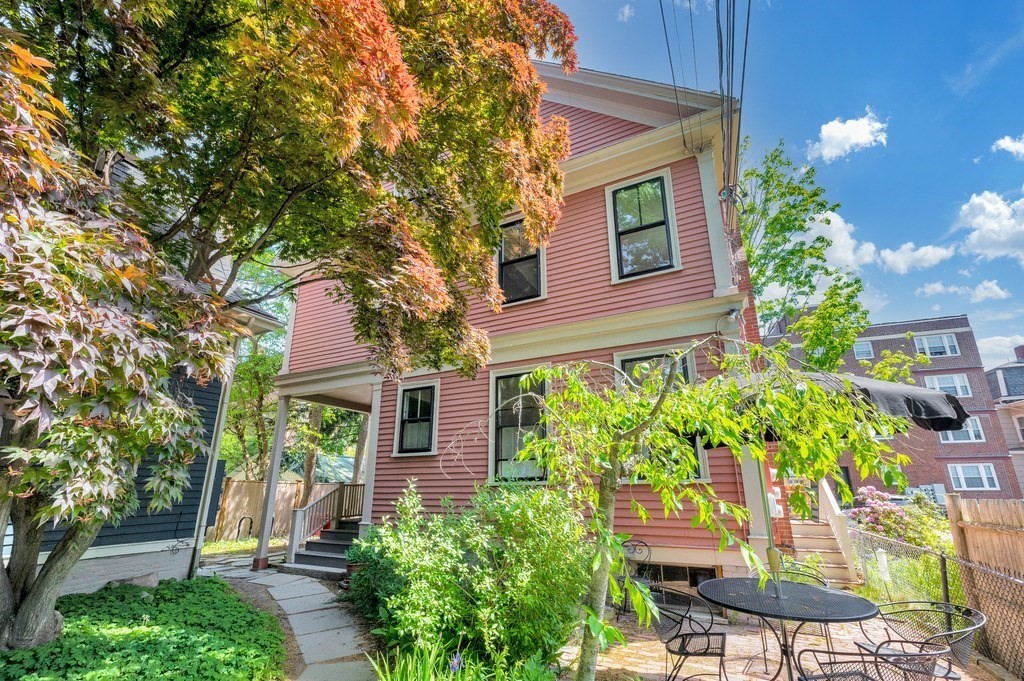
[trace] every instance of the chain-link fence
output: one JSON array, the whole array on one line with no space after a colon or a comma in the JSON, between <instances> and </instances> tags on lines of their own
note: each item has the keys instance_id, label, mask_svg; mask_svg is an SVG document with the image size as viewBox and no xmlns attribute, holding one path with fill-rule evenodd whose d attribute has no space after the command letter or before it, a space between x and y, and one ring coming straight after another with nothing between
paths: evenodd
<instances>
[{"instance_id":1,"label":"chain-link fence","mask_svg":"<svg viewBox=\"0 0 1024 681\"><path fill-rule=\"evenodd\" d=\"M989 618L977 641L977 651L999 664L1019 678L1024 678L1024 581L958 558L874 534L851 529L850 533L864 585L854 591L875 602L920 601L944 602L971 607L984 613Z\"/></svg>"}]
</instances>

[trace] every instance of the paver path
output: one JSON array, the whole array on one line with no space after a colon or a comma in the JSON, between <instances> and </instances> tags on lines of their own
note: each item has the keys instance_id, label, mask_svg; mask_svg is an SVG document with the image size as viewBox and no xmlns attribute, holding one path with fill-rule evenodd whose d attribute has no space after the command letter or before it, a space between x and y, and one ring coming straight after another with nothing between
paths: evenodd
<instances>
[{"instance_id":1,"label":"paver path","mask_svg":"<svg viewBox=\"0 0 1024 681\"><path fill-rule=\"evenodd\" d=\"M198 576L218 576L229 579L240 579L266 587L269 594L285 612L306 666L298 681L375 681L376 677L368 661L364 659L353 661L338 661L345 658L361 655L364 651L358 639L359 630L355 618L335 602L335 595L318 580L304 576L278 573L272 569L259 572L251 572L251 558L219 561L200 568Z\"/></svg>"}]
</instances>

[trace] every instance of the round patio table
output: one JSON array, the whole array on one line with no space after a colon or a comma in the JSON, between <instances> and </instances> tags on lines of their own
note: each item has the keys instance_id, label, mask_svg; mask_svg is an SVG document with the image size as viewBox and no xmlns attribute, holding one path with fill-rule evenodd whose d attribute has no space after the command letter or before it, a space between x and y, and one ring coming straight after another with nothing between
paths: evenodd
<instances>
[{"instance_id":1,"label":"round patio table","mask_svg":"<svg viewBox=\"0 0 1024 681\"><path fill-rule=\"evenodd\" d=\"M697 587L698 594L707 601L728 609L757 616L762 620L778 641L784 659L772 679L778 678L784 665L790 681L794 680L795 638L803 623L844 623L864 621L876 617L879 613L878 607L870 601L850 593L814 585L787 581L769 581L762 590L758 578L719 578L703 582ZM786 631L786 621L799 622L790 641ZM780 631L772 624L779 621Z\"/></svg>"}]
</instances>

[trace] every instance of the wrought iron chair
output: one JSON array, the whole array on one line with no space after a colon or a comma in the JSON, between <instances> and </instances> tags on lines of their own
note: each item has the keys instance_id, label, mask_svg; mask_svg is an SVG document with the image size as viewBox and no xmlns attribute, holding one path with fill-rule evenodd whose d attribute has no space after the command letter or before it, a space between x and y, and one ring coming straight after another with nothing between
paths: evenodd
<instances>
[{"instance_id":1,"label":"wrought iron chair","mask_svg":"<svg viewBox=\"0 0 1024 681\"><path fill-rule=\"evenodd\" d=\"M929 681L933 679L941 658L951 651L944 645L892 640L885 642L887 652L837 652L829 650L806 649L800 652L797 659L797 669L800 681Z\"/></svg>"},{"instance_id":2,"label":"wrought iron chair","mask_svg":"<svg viewBox=\"0 0 1024 681\"><path fill-rule=\"evenodd\" d=\"M652 553L649 545L642 540L632 539L623 543L623 549L625 556L627 571L631 580L650 586L650 582L644 577ZM628 612L629 606L628 596L624 594L616 616L616 621L624 614Z\"/></svg>"},{"instance_id":3,"label":"wrought iron chair","mask_svg":"<svg viewBox=\"0 0 1024 681\"><path fill-rule=\"evenodd\" d=\"M726 651L726 633L712 631L714 624L714 612L704 600L694 595L654 584L651 589L652 598L659 609L659 616L654 625L660 639L666 648L666 681L686 681L711 674L698 673L679 679L680 671L689 657L718 657L718 679L728 681L724 663ZM670 658L675 658L670 671L669 664Z\"/></svg>"},{"instance_id":4,"label":"wrought iron chair","mask_svg":"<svg viewBox=\"0 0 1024 681\"><path fill-rule=\"evenodd\" d=\"M783 562L779 575L781 581L786 581L824 587L829 588L829 581L822 571L815 566L793 561ZM764 621L758 622L762 646L762 656L766 674L768 672L768 635ZM829 629L827 624L818 624L819 630L818 634L826 639L826 648L831 650L833 647ZM806 623L800 623L794 633L794 637L800 633ZM749 574L752 578L758 576L757 570L751 570Z\"/></svg>"},{"instance_id":5,"label":"wrought iron chair","mask_svg":"<svg viewBox=\"0 0 1024 681\"><path fill-rule=\"evenodd\" d=\"M947 603L907 601L879 605L880 615L875 621L881 622L887 635L891 638L910 641L914 644L935 644L945 646L948 650L941 667L935 674L935 678L960 679L959 675L951 668L954 662L963 668L969 664L976 634L987 621L986 615L975 609ZM857 642L857 647L868 652L883 652L887 644L875 642L862 622L861 629L869 642Z\"/></svg>"}]
</instances>

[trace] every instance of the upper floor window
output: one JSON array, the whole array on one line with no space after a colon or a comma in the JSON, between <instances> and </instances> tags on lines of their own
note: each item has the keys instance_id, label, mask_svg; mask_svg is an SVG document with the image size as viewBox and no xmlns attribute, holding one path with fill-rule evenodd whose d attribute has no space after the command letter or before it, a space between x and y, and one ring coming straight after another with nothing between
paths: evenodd
<instances>
[{"instance_id":1,"label":"upper floor window","mask_svg":"<svg viewBox=\"0 0 1024 681\"><path fill-rule=\"evenodd\" d=\"M960 430L940 431L940 440L945 443L962 442L984 442L985 440L980 421L977 417L970 417L964 424L963 428Z\"/></svg>"},{"instance_id":2,"label":"upper floor window","mask_svg":"<svg viewBox=\"0 0 1024 681\"><path fill-rule=\"evenodd\" d=\"M439 385L436 380L428 384L403 385L399 390L398 400L399 414L396 436L395 454L436 454L436 427L438 408L438 397Z\"/></svg>"},{"instance_id":3,"label":"upper floor window","mask_svg":"<svg viewBox=\"0 0 1024 681\"><path fill-rule=\"evenodd\" d=\"M532 245L527 237L522 219L505 225L501 229L501 240L498 257L499 281L507 303L513 303L542 297L542 258L540 249Z\"/></svg>"},{"instance_id":4,"label":"upper floor window","mask_svg":"<svg viewBox=\"0 0 1024 681\"><path fill-rule=\"evenodd\" d=\"M856 341L854 344L854 350L855 358L859 360L864 359L871 359L874 357L873 348L871 341Z\"/></svg>"},{"instance_id":5,"label":"upper floor window","mask_svg":"<svg viewBox=\"0 0 1024 681\"><path fill-rule=\"evenodd\" d=\"M938 335L918 336L914 338L917 352L932 357L957 356L961 354L954 334L942 334Z\"/></svg>"},{"instance_id":6,"label":"upper floor window","mask_svg":"<svg viewBox=\"0 0 1024 681\"><path fill-rule=\"evenodd\" d=\"M541 398L544 393L544 385L525 388L520 384L527 371L496 376L493 380L494 407L493 438L493 476L496 480L513 481L543 480L546 476L545 470L532 460L519 460L519 454L525 445L525 438L529 433L541 438L545 434L541 418Z\"/></svg>"},{"instance_id":7,"label":"upper floor window","mask_svg":"<svg viewBox=\"0 0 1024 681\"><path fill-rule=\"evenodd\" d=\"M1020 441L1024 443L1024 416L1017 416L1015 420Z\"/></svg>"},{"instance_id":8,"label":"upper floor window","mask_svg":"<svg viewBox=\"0 0 1024 681\"><path fill-rule=\"evenodd\" d=\"M667 375L669 368L669 363L674 357L663 353L638 355L619 358L619 369L632 380L639 382L643 380L649 372L657 368L662 372L663 376ZM684 382L691 382L689 363L685 357L677 358L678 363L677 370Z\"/></svg>"},{"instance_id":9,"label":"upper floor window","mask_svg":"<svg viewBox=\"0 0 1024 681\"><path fill-rule=\"evenodd\" d=\"M981 463L979 464L950 464L948 468L953 488L957 490L999 490L999 485L993 463Z\"/></svg>"},{"instance_id":10,"label":"upper floor window","mask_svg":"<svg viewBox=\"0 0 1024 681\"><path fill-rule=\"evenodd\" d=\"M615 281L675 268L677 264L676 254L678 250L670 209L671 203L668 187L668 171L624 186L608 188L610 233L613 256L613 273Z\"/></svg>"},{"instance_id":11,"label":"upper floor window","mask_svg":"<svg viewBox=\"0 0 1024 681\"><path fill-rule=\"evenodd\" d=\"M925 376L925 384L929 389L941 391L945 392L956 397L968 397L972 395L968 379L966 374L955 374L951 375Z\"/></svg>"}]
</instances>

